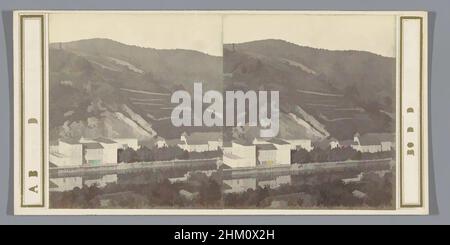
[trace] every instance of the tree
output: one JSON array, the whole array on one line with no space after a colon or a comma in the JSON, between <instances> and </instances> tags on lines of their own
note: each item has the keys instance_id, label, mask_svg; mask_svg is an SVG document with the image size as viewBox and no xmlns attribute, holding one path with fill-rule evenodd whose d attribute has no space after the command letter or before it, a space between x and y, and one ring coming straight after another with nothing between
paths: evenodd
<instances>
[{"instance_id":1,"label":"tree","mask_svg":"<svg viewBox=\"0 0 450 245\"><path fill-rule=\"evenodd\" d=\"M298 149L293 151L291 151L291 162L294 163L307 163L311 162L311 158L309 152L304 149L300 149L302 148Z\"/></svg>"},{"instance_id":2,"label":"tree","mask_svg":"<svg viewBox=\"0 0 450 245\"><path fill-rule=\"evenodd\" d=\"M129 147L125 149L119 149L118 152L118 156L119 162L123 162L127 163L136 162L137 159L136 152L135 150Z\"/></svg>"},{"instance_id":3,"label":"tree","mask_svg":"<svg viewBox=\"0 0 450 245\"><path fill-rule=\"evenodd\" d=\"M328 160L332 162L339 161L344 161L352 159L356 156L357 156L358 152L352 148L350 147L346 147L342 148L336 148L331 150L328 156Z\"/></svg>"},{"instance_id":4,"label":"tree","mask_svg":"<svg viewBox=\"0 0 450 245\"><path fill-rule=\"evenodd\" d=\"M328 161L328 157L330 149L324 150L318 147L315 147L310 153L311 161L314 162L324 162Z\"/></svg>"},{"instance_id":5,"label":"tree","mask_svg":"<svg viewBox=\"0 0 450 245\"><path fill-rule=\"evenodd\" d=\"M211 179L209 179L203 183L200 187L199 196L201 202L207 205L210 204L214 204L220 200L221 200L222 195L221 190L221 186L215 181Z\"/></svg>"},{"instance_id":6,"label":"tree","mask_svg":"<svg viewBox=\"0 0 450 245\"><path fill-rule=\"evenodd\" d=\"M152 151L148 148L145 146L141 146L136 152L136 157L138 161L142 162L146 162L154 160L153 157Z\"/></svg>"}]
</instances>

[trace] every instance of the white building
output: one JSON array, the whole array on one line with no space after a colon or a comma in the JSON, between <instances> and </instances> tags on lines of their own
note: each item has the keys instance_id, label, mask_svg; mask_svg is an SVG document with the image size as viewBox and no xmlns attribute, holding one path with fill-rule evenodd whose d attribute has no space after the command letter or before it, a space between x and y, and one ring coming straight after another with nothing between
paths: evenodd
<instances>
[{"instance_id":1,"label":"white building","mask_svg":"<svg viewBox=\"0 0 450 245\"><path fill-rule=\"evenodd\" d=\"M268 142L272 144L276 147L277 151L276 160L276 164L279 165L290 165L291 163L291 147L290 143L280 139L272 139L268 141Z\"/></svg>"},{"instance_id":2,"label":"white building","mask_svg":"<svg viewBox=\"0 0 450 245\"><path fill-rule=\"evenodd\" d=\"M223 162L232 168L243 167L255 167L258 165L270 166L275 165L291 165L291 144L280 139L263 140L259 139L255 139L252 144L240 141L233 141L231 147L223 147Z\"/></svg>"},{"instance_id":3,"label":"white building","mask_svg":"<svg viewBox=\"0 0 450 245\"><path fill-rule=\"evenodd\" d=\"M354 137L354 142L355 142L352 146L352 148L363 153L372 153L390 151L395 147L395 138L393 134L383 133L370 133L362 135L357 133Z\"/></svg>"},{"instance_id":4,"label":"white building","mask_svg":"<svg viewBox=\"0 0 450 245\"><path fill-rule=\"evenodd\" d=\"M105 138L90 139L82 138L78 141L72 140L59 140L58 145L56 146L52 146L49 158L50 162L57 167L66 167L73 166L73 167L85 165L118 164L118 149L123 149L130 147L137 151L138 147L138 143L137 139L117 139L113 140Z\"/></svg>"},{"instance_id":5,"label":"white building","mask_svg":"<svg viewBox=\"0 0 450 245\"><path fill-rule=\"evenodd\" d=\"M305 149L305 150L309 151L313 150L313 148L312 141L309 139L298 139L290 137L291 138L286 139L282 139L285 143L289 143L291 150L295 150L299 148ZM253 140L253 144L259 145L264 144L271 144L269 141L273 139L256 138Z\"/></svg>"},{"instance_id":6,"label":"white building","mask_svg":"<svg viewBox=\"0 0 450 245\"><path fill-rule=\"evenodd\" d=\"M83 145L84 164L89 165L99 165L103 164L103 146L99 143L95 142L93 143L83 143Z\"/></svg>"},{"instance_id":7,"label":"white building","mask_svg":"<svg viewBox=\"0 0 450 245\"><path fill-rule=\"evenodd\" d=\"M225 155L225 153L228 154L232 154L232 143L227 141L228 142L223 142L222 151Z\"/></svg>"},{"instance_id":8,"label":"white building","mask_svg":"<svg viewBox=\"0 0 450 245\"><path fill-rule=\"evenodd\" d=\"M53 152L50 156L50 162L54 163L55 165L60 167L75 166L81 166L83 163L83 149L82 144L77 141L65 140L59 140L58 145L58 152Z\"/></svg>"},{"instance_id":9,"label":"white building","mask_svg":"<svg viewBox=\"0 0 450 245\"><path fill-rule=\"evenodd\" d=\"M224 163L232 168L247 167L256 167L256 146L252 144L250 144L243 142L232 142L231 153L224 153L223 158Z\"/></svg>"},{"instance_id":10,"label":"white building","mask_svg":"<svg viewBox=\"0 0 450 245\"><path fill-rule=\"evenodd\" d=\"M223 147L222 133L216 132L196 132L189 135L185 133L181 135L180 139L181 141L179 145L180 148L189 152L195 152L216 151Z\"/></svg>"},{"instance_id":11,"label":"white building","mask_svg":"<svg viewBox=\"0 0 450 245\"><path fill-rule=\"evenodd\" d=\"M121 145L115 141L106 138L88 139L82 138L81 140L80 138L80 143L99 143L103 148L102 154L103 154L102 160L102 164L117 164L118 160L118 149L121 148Z\"/></svg>"},{"instance_id":12,"label":"white building","mask_svg":"<svg viewBox=\"0 0 450 245\"><path fill-rule=\"evenodd\" d=\"M102 145L103 149L103 161L102 159L103 164L117 164L118 162L118 154L119 144L116 142L112 140L104 138L99 138L95 140Z\"/></svg>"},{"instance_id":13,"label":"white building","mask_svg":"<svg viewBox=\"0 0 450 245\"><path fill-rule=\"evenodd\" d=\"M278 149L272 144L261 144L256 146L258 163L261 165L265 165L269 166L274 165L277 163L277 153Z\"/></svg>"}]
</instances>

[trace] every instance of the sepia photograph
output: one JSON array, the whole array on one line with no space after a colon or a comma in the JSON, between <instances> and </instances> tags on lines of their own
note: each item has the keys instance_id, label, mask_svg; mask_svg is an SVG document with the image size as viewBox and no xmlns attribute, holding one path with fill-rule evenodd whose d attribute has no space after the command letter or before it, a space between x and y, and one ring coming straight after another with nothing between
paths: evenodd
<instances>
[{"instance_id":1,"label":"sepia photograph","mask_svg":"<svg viewBox=\"0 0 450 245\"><path fill-rule=\"evenodd\" d=\"M75 13L53 13L49 15L49 105L48 109L49 119L49 209L326 209L393 210L396 206L396 20L394 15L236 14L197 14L188 12L179 14Z\"/></svg>"}]
</instances>

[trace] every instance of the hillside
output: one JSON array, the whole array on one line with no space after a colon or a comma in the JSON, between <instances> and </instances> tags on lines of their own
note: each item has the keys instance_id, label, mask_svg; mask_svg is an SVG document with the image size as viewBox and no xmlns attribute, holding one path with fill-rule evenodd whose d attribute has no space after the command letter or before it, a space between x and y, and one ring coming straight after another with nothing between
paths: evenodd
<instances>
[{"instance_id":1,"label":"hillside","mask_svg":"<svg viewBox=\"0 0 450 245\"><path fill-rule=\"evenodd\" d=\"M224 45L224 71L225 75L224 85L227 90L238 89L246 90L251 89L276 90L280 91L280 98L281 110L284 115L289 115L302 125L306 122L316 130L340 139L350 139L355 132L393 132L395 127L394 119L390 118L388 114L395 113L395 58L389 58L366 52L356 51L333 51L300 46L281 40L263 40L245 43Z\"/></svg>"},{"instance_id":2,"label":"hillside","mask_svg":"<svg viewBox=\"0 0 450 245\"><path fill-rule=\"evenodd\" d=\"M160 50L127 45L106 39L91 39L65 43L54 43L50 45L50 131L51 141L60 137L79 138L85 134L95 136L118 137L136 137L142 140L152 139L156 134L170 138L178 137L184 131L191 131L194 129L170 128L170 113L173 106L170 102L170 94L177 89L191 90L193 82L204 81L204 87L210 89L222 89L222 57L217 57L190 50Z\"/></svg>"},{"instance_id":3,"label":"hillside","mask_svg":"<svg viewBox=\"0 0 450 245\"><path fill-rule=\"evenodd\" d=\"M202 81L204 89L279 90L280 94L281 117L280 132L282 137L308 138L317 140L331 136L343 139L351 137L354 132L391 132L394 128L394 121L387 115L394 112L395 105L394 92L395 60L366 52L352 51L331 51L303 47L279 40L265 40L233 45L224 45L224 57L217 57L190 50L162 50L126 45L109 39L90 39L64 43L54 43L50 45L50 139L55 140L61 137L71 138L104 136L109 137L135 137L141 140L153 140L156 135L166 138L178 138L183 131L220 130L212 128L173 128L170 123L170 114L173 106L170 102L170 95L177 89L192 90L192 83ZM240 128L238 133L247 137L256 136L258 130L254 128Z\"/></svg>"}]
</instances>

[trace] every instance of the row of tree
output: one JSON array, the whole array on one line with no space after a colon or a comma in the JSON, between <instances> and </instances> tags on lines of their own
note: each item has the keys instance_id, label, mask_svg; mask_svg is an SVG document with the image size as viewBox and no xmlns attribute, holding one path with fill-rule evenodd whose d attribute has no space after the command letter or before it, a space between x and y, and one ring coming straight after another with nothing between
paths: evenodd
<instances>
[{"instance_id":1,"label":"row of tree","mask_svg":"<svg viewBox=\"0 0 450 245\"><path fill-rule=\"evenodd\" d=\"M301 163L324 162L331 162L351 160L367 160L376 159L391 158L395 157L395 152L391 151L372 153L362 153L353 149L349 147L347 148L323 149L316 147L312 151L308 151L301 149L291 151L291 163Z\"/></svg>"},{"instance_id":2,"label":"row of tree","mask_svg":"<svg viewBox=\"0 0 450 245\"><path fill-rule=\"evenodd\" d=\"M174 146L167 147L161 148L155 148L151 149L145 146L141 146L137 151L132 148L120 149L118 151L118 161L126 163L138 162L161 161L165 161L178 159L182 160L191 159L202 159L213 158L218 157L222 155L222 151L195 152L188 152L178 147Z\"/></svg>"},{"instance_id":3,"label":"row of tree","mask_svg":"<svg viewBox=\"0 0 450 245\"><path fill-rule=\"evenodd\" d=\"M133 148L119 149L118 154L118 158L119 162L129 163L136 162L163 161L179 159L179 160L196 159L203 159L221 157L222 153L220 150L204 152L188 152L180 148L175 146L160 148L155 148L151 149L145 146L141 146L138 150L134 150ZM291 162L294 163L330 162L352 160L366 160L388 158L395 157L395 152L393 151L370 153L362 153L351 148L322 149L317 147L309 152L303 149L298 149L291 152Z\"/></svg>"}]
</instances>

